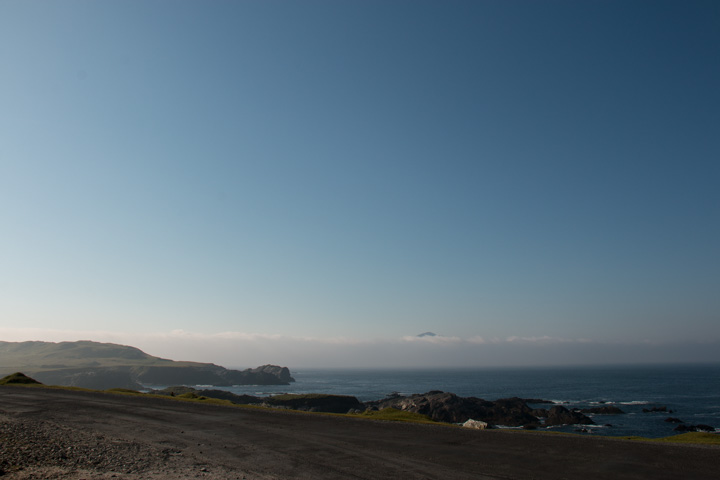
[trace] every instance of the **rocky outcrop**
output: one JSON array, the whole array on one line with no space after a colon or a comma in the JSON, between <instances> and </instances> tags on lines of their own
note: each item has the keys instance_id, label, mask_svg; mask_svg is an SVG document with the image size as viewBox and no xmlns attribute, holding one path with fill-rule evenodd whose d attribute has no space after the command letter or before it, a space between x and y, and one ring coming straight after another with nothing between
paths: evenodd
<instances>
[{"instance_id":1,"label":"rocky outcrop","mask_svg":"<svg viewBox=\"0 0 720 480\"><path fill-rule=\"evenodd\" d=\"M305 411L335 413L347 413L352 410L362 409L363 405L357 398L353 396L322 394L286 394L284 395L277 395L264 399L263 405L275 407L281 407Z\"/></svg>"},{"instance_id":2,"label":"rocky outcrop","mask_svg":"<svg viewBox=\"0 0 720 480\"><path fill-rule=\"evenodd\" d=\"M684 423L684 421L678 418L674 417L669 417L664 420L664 421L668 423L676 423L680 424Z\"/></svg>"},{"instance_id":3,"label":"rocky outcrop","mask_svg":"<svg viewBox=\"0 0 720 480\"><path fill-rule=\"evenodd\" d=\"M564 407L557 405L548 410L547 416L545 420L545 425L548 426L566 425L585 424L587 425L595 423L590 418L578 411L571 411Z\"/></svg>"},{"instance_id":4,"label":"rocky outcrop","mask_svg":"<svg viewBox=\"0 0 720 480\"><path fill-rule=\"evenodd\" d=\"M426 415L433 420L448 423L463 423L470 419L479 420L494 425L517 426L539 422L538 418L532 415L530 407L520 398L501 399L493 402L473 397L460 397L452 393L437 391L433 391L423 394L418 394L407 396L394 396L374 402L367 402L366 406L379 409L392 408Z\"/></svg>"},{"instance_id":5,"label":"rocky outcrop","mask_svg":"<svg viewBox=\"0 0 720 480\"><path fill-rule=\"evenodd\" d=\"M282 367L275 365L268 365L270 364L251 369L245 371L254 374L261 374L263 375L268 374L276 378L280 381L284 383L288 383L295 382L295 380L290 374L290 370L286 367Z\"/></svg>"}]
</instances>

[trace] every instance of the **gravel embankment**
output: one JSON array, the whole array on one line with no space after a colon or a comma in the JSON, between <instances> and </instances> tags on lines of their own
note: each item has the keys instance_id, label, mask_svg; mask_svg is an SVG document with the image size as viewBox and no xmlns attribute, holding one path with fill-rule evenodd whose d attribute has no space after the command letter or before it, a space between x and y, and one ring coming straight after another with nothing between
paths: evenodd
<instances>
[{"instance_id":1,"label":"gravel embankment","mask_svg":"<svg viewBox=\"0 0 720 480\"><path fill-rule=\"evenodd\" d=\"M28 419L16 419L0 413L0 476L4 479L103 479L107 478L128 480L143 479L177 479L204 478L243 479L247 477L235 473L214 471L210 473L206 467L183 456L182 452L169 448L162 449L140 442L114 438L70 428L47 421Z\"/></svg>"}]
</instances>

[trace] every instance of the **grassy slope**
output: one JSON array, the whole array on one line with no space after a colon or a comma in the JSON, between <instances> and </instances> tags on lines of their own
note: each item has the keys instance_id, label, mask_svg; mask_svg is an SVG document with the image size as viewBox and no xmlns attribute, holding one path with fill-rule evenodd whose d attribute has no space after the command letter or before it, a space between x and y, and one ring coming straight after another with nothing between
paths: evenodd
<instances>
[{"instance_id":1,"label":"grassy slope","mask_svg":"<svg viewBox=\"0 0 720 480\"><path fill-rule=\"evenodd\" d=\"M687 432L689 433L680 434L667 437L648 439L650 438L638 437L618 437L627 440L636 440L656 442L665 442L689 444L697 444L716 445L720 446L720 435L714 433L702 432Z\"/></svg>"},{"instance_id":2,"label":"grassy slope","mask_svg":"<svg viewBox=\"0 0 720 480\"><path fill-rule=\"evenodd\" d=\"M206 364L191 362L178 362L149 355L134 347L107 343L102 343L87 341L54 343L50 342L0 342L0 372L22 371L29 374L62 368L77 368L131 366L201 366Z\"/></svg>"},{"instance_id":3,"label":"grassy slope","mask_svg":"<svg viewBox=\"0 0 720 480\"><path fill-rule=\"evenodd\" d=\"M0 381L0 385L43 385L35 379L29 377L24 374L20 372L17 372L4 377Z\"/></svg>"}]
</instances>

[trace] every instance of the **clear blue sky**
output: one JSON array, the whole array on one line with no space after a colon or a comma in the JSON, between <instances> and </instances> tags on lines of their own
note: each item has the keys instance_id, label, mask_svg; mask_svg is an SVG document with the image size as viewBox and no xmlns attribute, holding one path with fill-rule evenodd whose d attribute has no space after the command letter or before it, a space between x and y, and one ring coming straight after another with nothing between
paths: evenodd
<instances>
[{"instance_id":1,"label":"clear blue sky","mask_svg":"<svg viewBox=\"0 0 720 480\"><path fill-rule=\"evenodd\" d=\"M513 349L515 363L584 362L586 344L597 350L596 362L616 360L613 348L652 344L654 353L637 361L686 360L720 360L720 296L720 1L302 1L0 1L0 337L16 340L96 339L124 341L173 357L252 365L280 358L289 364L342 365L343 347L355 349L353 364L402 363L399 353L411 348L411 364L485 365L489 349ZM536 353L537 344L568 353L553 360ZM419 341L409 338L428 329L443 337Z\"/></svg>"}]
</instances>

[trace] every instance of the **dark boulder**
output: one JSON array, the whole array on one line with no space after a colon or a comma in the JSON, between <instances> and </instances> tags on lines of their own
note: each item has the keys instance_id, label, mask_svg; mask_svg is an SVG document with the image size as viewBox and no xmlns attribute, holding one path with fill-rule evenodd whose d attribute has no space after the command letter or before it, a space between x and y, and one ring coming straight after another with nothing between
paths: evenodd
<instances>
[{"instance_id":1,"label":"dark boulder","mask_svg":"<svg viewBox=\"0 0 720 480\"><path fill-rule=\"evenodd\" d=\"M583 424L587 425L595 423L590 418L577 411L571 411L562 406L556 405L549 410L545 422L546 426L566 425Z\"/></svg>"},{"instance_id":2,"label":"dark boulder","mask_svg":"<svg viewBox=\"0 0 720 480\"><path fill-rule=\"evenodd\" d=\"M495 400L492 410L494 420L491 422L500 425L517 426L538 423L538 418L533 414L533 410L527 405L523 399L515 397L510 398Z\"/></svg>"},{"instance_id":3,"label":"dark boulder","mask_svg":"<svg viewBox=\"0 0 720 480\"><path fill-rule=\"evenodd\" d=\"M685 422L681 420L681 419L673 417L669 417L664 420L664 421L670 423L675 423L682 424Z\"/></svg>"},{"instance_id":4,"label":"dark boulder","mask_svg":"<svg viewBox=\"0 0 720 480\"><path fill-rule=\"evenodd\" d=\"M363 410L363 405L357 398L353 396L322 394L285 394L269 397L265 399L263 404L274 407L281 407L299 410L318 412L337 413L346 413L352 410Z\"/></svg>"}]
</instances>

